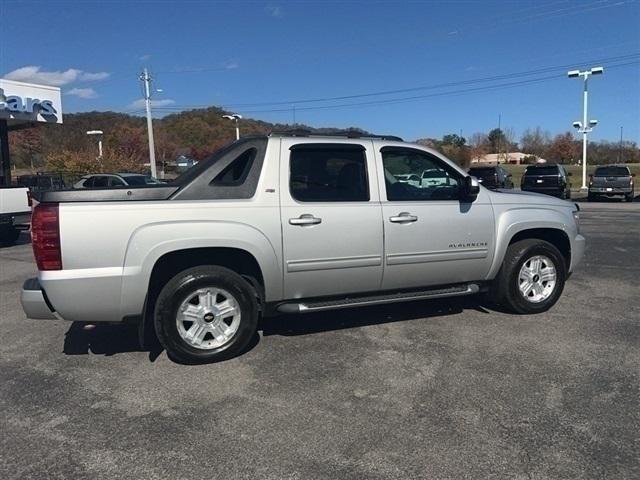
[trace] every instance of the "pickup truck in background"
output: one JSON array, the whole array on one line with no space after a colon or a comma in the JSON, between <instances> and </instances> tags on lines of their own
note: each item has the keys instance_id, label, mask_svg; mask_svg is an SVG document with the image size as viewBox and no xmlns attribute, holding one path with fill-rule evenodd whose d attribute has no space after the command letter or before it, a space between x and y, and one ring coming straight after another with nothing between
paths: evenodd
<instances>
[{"instance_id":1,"label":"pickup truck in background","mask_svg":"<svg viewBox=\"0 0 640 480\"><path fill-rule=\"evenodd\" d=\"M514 312L527 315L546 311L558 301L566 280L583 256L585 240L580 234L578 206L566 201L536 194L488 190L437 151L387 136L322 136L299 132L241 139L191 168L171 184L41 193L33 214L32 239L39 276L26 281L20 298L28 318L91 322L138 321L142 341L156 336L172 358L186 362L218 361L241 353L256 332L260 315L314 312L396 302L487 293L493 301ZM414 175L425 178L429 180L415 184L399 180Z\"/></svg>"},{"instance_id":2,"label":"pickup truck in background","mask_svg":"<svg viewBox=\"0 0 640 480\"><path fill-rule=\"evenodd\" d=\"M609 165L597 167L594 173L590 177L588 188L588 200L593 201L602 196L612 197L615 196L621 196L628 202L632 202L634 198L634 180L635 174L632 174L627 166Z\"/></svg>"},{"instance_id":3,"label":"pickup truck in background","mask_svg":"<svg viewBox=\"0 0 640 480\"><path fill-rule=\"evenodd\" d=\"M30 197L28 188L17 186L0 186L0 246L9 246L14 244L18 238L21 230L28 229L31 215Z\"/></svg>"},{"instance_id":4,"label":"pickup truck in background","mask_svg":"<svg viewBox=\"0 0 640 480\"><path fill-rule=\"evenodd\" d=\"M539 164L537 165L531 165L527 166L521 180L521 190L523 191L546 194L558 197L562 199L571 199L571 185L569 179L571 173L566 171L562 165L556 164Z\"/></svg>"}]
</instances>

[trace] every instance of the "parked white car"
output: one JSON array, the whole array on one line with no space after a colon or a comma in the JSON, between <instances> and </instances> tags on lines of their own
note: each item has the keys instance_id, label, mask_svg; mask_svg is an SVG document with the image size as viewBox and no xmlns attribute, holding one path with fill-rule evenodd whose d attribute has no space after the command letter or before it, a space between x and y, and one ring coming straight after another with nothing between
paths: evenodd
<instances>
[{"instance_id":1,"label":"parked white car","mask_svg":"<svg viewBox=\"0 0 640 480\"><path fill-rule=\"evenodd\" d=\"M160 184L160 181L148 175L133 173L117 173L115 174L93 174L83 176L79 181L74 184L73 188L99 188L125 186L134 186Z\"/></svg>"},{"instance_id":2,"label":"parked white car","mask_svg":"<svg viewBox=\"0 0 640 480\"><path fill-rule=\"evenodd\" d=\"M29 191L26 187L16 186L2 186L0 189L0 245L5 246L12 245L18 238L21 229L27 229L30 221L31 210L29 198Z\"/></svg>"}]
</instances>

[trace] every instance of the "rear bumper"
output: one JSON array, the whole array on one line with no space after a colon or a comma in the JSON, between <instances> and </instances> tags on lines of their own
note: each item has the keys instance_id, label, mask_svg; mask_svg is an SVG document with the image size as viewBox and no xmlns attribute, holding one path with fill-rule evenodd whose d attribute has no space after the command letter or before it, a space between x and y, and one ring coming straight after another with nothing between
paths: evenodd
<instances>
[{"instance_id":1,"label":"rear bumper","mask_svg":"<svg viewBox=\"0 0 640 480\"><path fill-rule=\"evenodd\" d=\"M524 186L520 188L523 191L550 195L559 196L566 191L564 189L556 186L554 187L532 187Z\"/></svg>"},{"instance_id":2,"label":"rear bumper","mask_svg":"<svg viewBox=\"0 0 640 480\"><path fill-rule=\"evenodd\" d=\"M592 194L615 195L624 195L629 194L633 192L633 188L629 187L589 187L588 193Z\"/></svg>"},{"instance_id":3,"label":"rear bumper","mask_svg":"<svg viewBox=\"0 0 640 480\"><path fill-rule=\"evenodd\" d=\"M18 213L14 213L4 214L0 215L0 226L13 227L24 226L25 228L29 225L31 218L31 212L20 212Z\"/></svg>"},{"instance_id":4,"label":"rear bumper","mask_svg":"<svg viewBox=\"0 0 640 480\"><path fill-rule=\"evenodd\" d=\"M31 319L44 319L49 320L58 319L58 318L49 304L37 278L31 278L26 280L21 291L21 301L22 307L27 317Z\"/></svg>"}]
</instances>

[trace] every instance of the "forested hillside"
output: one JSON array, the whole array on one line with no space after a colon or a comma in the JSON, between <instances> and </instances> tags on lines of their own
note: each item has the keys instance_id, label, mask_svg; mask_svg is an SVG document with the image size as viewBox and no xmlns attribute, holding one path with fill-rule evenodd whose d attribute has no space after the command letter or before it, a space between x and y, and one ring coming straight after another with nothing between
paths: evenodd
<instances>
[{"instance_id":1,"label":"forested hillside","mask_svg":"<svg viewBox=\"0 0 640 480\"><path fill-rule=\"evenodd\" d=\"M142 170L144 162L148 162L148 144L145 118L112 112L89 112L64 115L64 125L46 125L36 128L11 132L10 137L12 160L17 167L37 170L74 171ZM229 112L212 106L206 109L193 110L169 115L153 121L157 163L170 162L180 155L196 159L204 158L235 139L234 123L221 117ZM252 119L242 119L240 123L241 135L262 134L277 130L292 129L291 125L276 124ZM104 154L101 162L97 162L97 139L86 134L87 130L102 130ZM342 131L339 129L316 129L302 124L294 126L319 132Z\"/></svg>"}]
</instances>

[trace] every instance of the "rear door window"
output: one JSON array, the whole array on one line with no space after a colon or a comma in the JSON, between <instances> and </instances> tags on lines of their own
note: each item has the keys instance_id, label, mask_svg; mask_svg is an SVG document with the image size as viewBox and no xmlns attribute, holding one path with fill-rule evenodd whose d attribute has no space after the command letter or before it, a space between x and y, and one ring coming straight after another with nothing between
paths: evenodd
<instances>
[{"instance_id":1,"label":"rear door window","mask_svg":"<svg viewBox=\"0 0 640 480\"><path fill-rule=\"evenodd\" d=\"M363 147L358 145L304 144L291 148L290 165L290 191L293 198L302 202L346 202L369 201L370 197L369 193L365 151Z\"/></svg>"}]
</instances>

